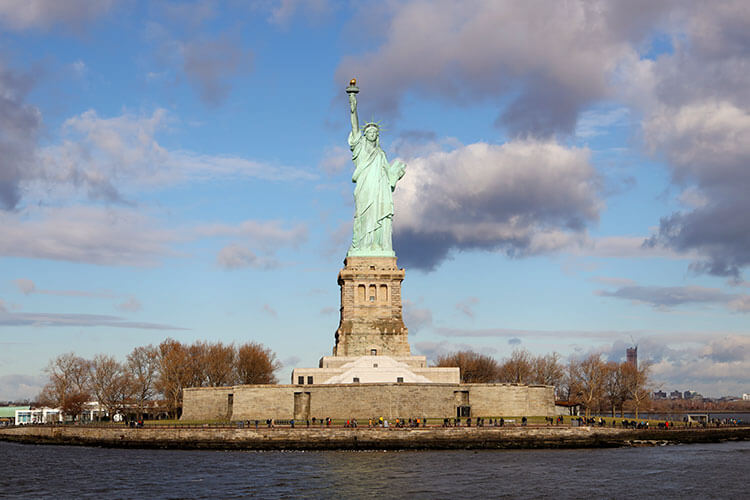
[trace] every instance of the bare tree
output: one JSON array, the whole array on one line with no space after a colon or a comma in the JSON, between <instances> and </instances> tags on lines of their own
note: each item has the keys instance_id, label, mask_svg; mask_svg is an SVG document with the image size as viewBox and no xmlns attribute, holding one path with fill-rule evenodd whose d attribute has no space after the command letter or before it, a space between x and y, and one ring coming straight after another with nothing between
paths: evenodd
<instances>
[{"instance_id":1,"label":"bare tree","mask_svg":"<svg viewBox=\"0 0 750 500\"><path fill-rule=\"evenodd\" d=\"M638 412L650 399L651 392L649 376L651 364L648 362L641 362L638 367L625 363L623 367L623 375L625 388L628 398L632 402L636 420L638 417Z\"/></svg>"},{"instance_id":2,"label":"bare tree","mask_svg":"<svg viewBox=\"0 0 750 500\"><path fill-rule=\"evenodd\" d=\"M220 342L206 344L203 359L203 369L205 376L205 381L206 385L215 387L222 386L233 385L235 380L235 361L236 353L234 345L226 345Z\"/></svg>"},{"instance_id":3,"label":"bare tree","mask_svg":"<svg viewBox=\"0 0 750 500\"><path fill-rule=\"evenodd\" d=\"M38 398L41 403L53 407L59 407L64 414L75 419L83 410L84 405L90 398L89 362L71 352L59 356L51 361L45 370L49 376L49 381L45 386Z\"/></svg>"},{"instance_id":4,"label":"bare tree","mask_svg":"<svg viewBox=\"0 0 750 500\"><path fill-rule=\"evenodd\" d=\"M239 384L274 384L278 382L274 372L282 366L276 359L276 355L269 349L258 343L252 342L248 342L238 347L236 355L236 379Z\"/></svg>"},{"instance_id":5,"label":"bare tree","mask_svg":"<svg viewBox=\"0 0 750 500\"><path fill-rule=\"evenodd\" d=\"M543 356L538 356L532 359L532 364L531 383L550 385L554 386L556 391L561 384L564 377L565 371L564 367L560 362L560 356L557 352Z\"/></svg>"},{"instance_id":6,"label":"bare tree","mask_svg":"<svg viewBox=\"0 0 750 500\"><path fill-rule=\"evenodd\" d=\"M206 362L208 355L208 343L201 341L197 341L192 344L182 346L186 351L187 358L185 367L186 371L187 381L185 387L201 387L207 385Z\"/></svg>"},{"instance_id":7,"label":"bare tree","mask_svg":"<svg viewBox=\"0 0 750 500\"><path fill-rule=\"evenodd\" d=\"M532 379L533 361L532 355L525 349L517 349L512 352L512 355L501 364L498 371L499 379L502 382L523 384L530 383Z\"/></svg>"},{"instance_id":8,"label":"bare tree","mask_svg":"<svg viewBox=\"0 0 750 500\"><path fill-rule=\"evenodd\" d=\"M148 345L135 348L128 356L125 368L132 388L132 393L138 409L138 418L143 418L145 403L155 396L155 386L159 363L159 350L152 345Z\"/></svg>"},{"instance_id":9,"label":"bare tree","mask_svg":"<svg viewBox=\"0 0 750 500\"><path fill-rule=\"evenodd\" d=\"M618 406L622 414L623 405L628 396L628 389L625 382L625 372L627 363L608 362L605 366L604 393L604 397L609 405L611 410L612 417L615 417Z\"/></svg>"},{"instance_id":10,"label":"bare tree","mask_svg":"<svg viewBox=\"0 0 750 500\"><path fill-rule=\"evenodd\" d=\"M179 342L170 338L162 342L158 347L159 353L158 363L159 371L156 386L160 392L164 395L170 415L174 418L178 417L182 404L182 388L192 386L195 378L189 349Z\"/></svg>"},{"instance_id":11,"label":"bare tree","mask_svg":"<svg viewBox=\"0 0 750 500\"><path fill-rule=\"evenodd\" d=\"M578 362L571 361L570 369L573 381L575 394L586 409L585 416L589 418L591 408L598 404L601 400L603 393L604 382L606 371L605 364L601 359L599 354L592 354Z\"/></svg>"},{"instance_id":12,"label":"bare tree","mask_svg":"<svg viewBox=\"0 0 750 500\"><path fill-rule=\"evenodd\" d=\"M481 354L471 351L459 351L454 353L441 356L437 359L436 366L441 367L458 367L460 370L461 382L466 383L489 383L497 381L498 375L498 365L496 360L490 356Z\"/></svg>"},{"instance_id":13,"label":"bare tree","mask_svg":"<svg viewBox=\"0 0 750 500\"><path fill-rule=\"evenodd\" d=\"M133 386L123 365L110 355L98 354L89 365L90 371L91 388L100 405L104 407L111 418L123 408L132 395L133 391Z\"/></svg>"}]
</instances>

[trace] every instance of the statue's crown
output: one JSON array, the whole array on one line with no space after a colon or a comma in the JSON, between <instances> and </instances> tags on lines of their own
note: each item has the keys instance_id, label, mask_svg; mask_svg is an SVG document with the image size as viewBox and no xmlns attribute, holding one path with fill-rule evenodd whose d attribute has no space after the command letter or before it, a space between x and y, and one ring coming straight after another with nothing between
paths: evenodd
<instances>
[{"instance_id":1,"label":"statue's crown","mask_svg":"<svg viewBox=\"0 0 750 500\"><path fill-rule=\"evenodd\" d=\"M372 121L365 124L362 130L365 131L370 127L375 127L379 132L380 128L380 124L377 122Z\"/></svg>"}]
</instances>

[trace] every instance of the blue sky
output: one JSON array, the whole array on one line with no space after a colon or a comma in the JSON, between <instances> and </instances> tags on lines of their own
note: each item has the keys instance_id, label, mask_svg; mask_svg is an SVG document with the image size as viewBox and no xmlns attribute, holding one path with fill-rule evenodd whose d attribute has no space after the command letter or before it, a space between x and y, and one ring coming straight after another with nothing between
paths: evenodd
<instances>
[{"instance_id":1,"label":"blue sky","mask_svg":"<svg viewBox=\"0 0 750 500\"><path fill-rule=\"evenodd\" d=\"M126 355L132 348L166 339L264 342L285 363L278 377L285 382L293 366L313 366L332 349L339 305L336 278L350 241L353 204L345 87L350 77L358 77L360 116L382 122L381 142L390 159L402 158L408 171L395 192L394 249L407 272L402 295L413 353L430 357L467 347L502 359L518 346L540 355L557 350L564 358L595 352L619 361L634 340L641 360L652 360L656 387L697 391L713 396L750 392L750 283L746 280L750 256L750 74L750 16L743 2L645 2L470 2L391 1L378 3L324 1L188 2L0 0L0 400L33 397L44 382L43 367L59 353Z\"/></svg>"}]
</instances>

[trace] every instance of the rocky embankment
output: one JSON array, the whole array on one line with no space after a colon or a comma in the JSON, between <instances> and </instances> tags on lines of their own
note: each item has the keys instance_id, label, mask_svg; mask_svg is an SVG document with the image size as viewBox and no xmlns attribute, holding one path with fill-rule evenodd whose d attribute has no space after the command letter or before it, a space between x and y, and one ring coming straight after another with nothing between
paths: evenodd
<instances>
[{"instance_id":1,"label":"rocky embankment","mask_svg":"<svg viewBox=\"0 0 750 500\"><path fill-rule=\"evenodd\" d=\"M431 449L497 449L586 448L717 442L728 440L750 440L750 427L730 427L714 429L634 430L590 427L522 427L506 428L484 427L396 429L368 428L279 428L187 427L162 428L154 427L140 428L69 426L29 426L0 428L0 440L38 444L55 444L134 448L278 450Z\"/></svg>"}]
</instances>

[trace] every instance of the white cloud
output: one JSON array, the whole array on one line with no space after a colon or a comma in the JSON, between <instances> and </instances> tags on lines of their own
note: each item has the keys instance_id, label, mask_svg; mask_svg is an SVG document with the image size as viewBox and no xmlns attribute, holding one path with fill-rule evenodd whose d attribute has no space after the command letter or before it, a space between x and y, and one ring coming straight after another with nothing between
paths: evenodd
<instances>
[{"instance_id":1,"label":"white cloud","mask_svg":"<svg viewBox=\"0 0 750 500\"><path fill-rule=\"evenodd\" d=\"M514 256L553 252L585 240L585 225L597 221L603 204L598 195L599 178L589 162L589 150L579 148L567 148L554 142L519 140L499 146L482 143L473 144L447 152L437 152L408 160L407 173L397 187L394 196L396 207L394 243L400 256L411 265L433 268L453 250L472 249L500 249Z\"/></svg>"},{"instance_id":2,"label":"white cloud","mask_svg":"<svg viewBox=\"0 0 750 500\"><path fill-rule=\"evenodd\" d=\"M29 209L20 214L0 212L0 225L3 229L3 237L0 241L0 255L6 256L60 260L106 265L127 265L144 266L153 265L166 255L178 255L170 246L184 237L174 230L161 227L151 218L130 208L108 208L75 205L70 207L49 207Z\"/></svg>"},{"instance_id":3,"label":"white cloud","mask_svg":"<svg viewBox=\"0 0 750 500\"><path fill-rule=\"evenodd\" d=\"M65 120L62 129L63 141L39 150L40 162L33 177L36 181L37 195L47 200L51 193L66 199L76 194L73 190L82 189L90 199L120 202L127 201L127 191L148 188L156 188L189 181L204 181L220 178L234 178L251 177L274 181L311 179L315 176L297 168L269 164L234 156L212 156L184 150L168 150L158 143L157 134L166 128L171 120L166 110L157 108L150 116L138 116L127 113L111 118L100 117L94 109Z\"/></svg>"},{"instance_id":4,"label":"white cloud","mask_svg":"<svg viewBox=\"0 0 750 500\"><path fill-rule=\"evenodd\" d=\"M646 145L654 155L668 161L673 180L684 191L679 197L688 208L662 217L657 232L646 242L651 246L663 246L678 252L694 252L697 256L690 269L742 281L742 270L750 264L750 220L744 215L750 211L750 201L746 194L750 189L750 172L747 167L750 161L750 98L750 15L745 1L730 1L713 3L687 2L675 4L671 29L673 50L662 54L654 61L630 64L638 70L622 74L622 83L639 89L642 95L632 99L644 115L643 134Z\"/></svg>"},{"instance_id":5,"label":"white cloud","mask_svg":"<svg viewBox=\"0 0 750 500\"><path fill-rule=\"evenodd\" d=\"M709 188L718 184L729 185L739 182L745 186L750 178L745 168L739 168L750 156L750 110L739 107L728 101L713 100L694 102L675 108L662 105L644 122L644 134L647 144L655 151L662 151L666 153L678 181L684 182L696 180L705 187Z\"/></svg>"},{"instance_id":6,"label":"white cloud","mask_svg":"<svg viewBox=\"0 0 750 500\"><path fill-rule=\"evenodd\" d=\"M344 82L355 75L381 111L396 110L403 95L409 91L440 97L457 103L473 102L491 106L493 102L511 102L500 114L497 120L513 134L543 136L574 130L579 111L591 103L610 95L610 79L622 61L636 53L634 46L643 40L660 20L668 5L652 2L641 4L637 8L610 2L500 2L493 0L473 1L470 6L449 0L435 1L418 0L386 4L389 15L385 23L368 8L362 8L360 18L353 20L359 31L373 29L382 34L383 41L369 52L344 58L336 70L336 82Z\"/></svg>"}]
</instances>

